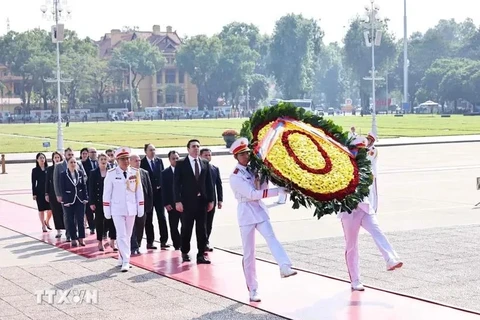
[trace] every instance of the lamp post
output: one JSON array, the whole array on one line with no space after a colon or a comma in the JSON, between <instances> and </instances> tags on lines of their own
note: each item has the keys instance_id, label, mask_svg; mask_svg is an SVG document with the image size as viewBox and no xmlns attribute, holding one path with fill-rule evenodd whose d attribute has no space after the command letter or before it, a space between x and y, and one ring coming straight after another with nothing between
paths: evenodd
<instances>
[{"instance_id":1,"label":"lamp post","mask_svg":"<svg viewBox=\"0 0 480 320\"><path fill-rule=\"evenodd\" d=\"M409 65L408 56L408 48L407 27L407 0L404 0L404 39L403 43L404 49L404 67L403 65L404 79L403 106L404 111L406 111L406 109L410 109L409 107L408 86L408 69Z\"/></svg>"},{"instance_id":2,"label":"lamp post","mask_svg":"<svg viewBox=\"0 0 480 320\"><path fill-rule=\"evenodd\" d=\"M378 17L379 6L374 3L374 0L371 0L371 6L365 8L366 12L367 20L364 24L366 30L364 33L366 44L367 47L371 47L371 51L372 67L370 72L372 76L368 77L365 77L364 80L372 80L372 130L373 134L378 135L378 131L376 119L376 98L375 91L376 87L375 82L377 80L384 80L380 77L376 77L375 62L375 46L380 46L381 43L382 31L377 28L382 25Z\"/></svg>"},{"instance_id":3,"label":"lamp post","mask_svg":"<svg viewBox=\"0 0 480 320\"><path fill-rule=\"evenodd\" d=\"M64 149L63 144L63 135L61 111L61 82L72 82L68 79L61 80L60 57L60 42L63 42L64 38L64 25L58 22L63 18L68 18L71 12L69 8L65 9L63 7L67 2L64 0L62 5L59 0L46 0L46 4L41 6L40 9L42 11L44 18L53 20L55 24L52 28L52 42L56 44L56 56L57 62L56 79L46 79L47 82L57 82L57 105L58 109L57 134L57 152L63 153ZM50 8L51 12L51 17L47 17L48 5L51 2L52 7Z\"/></svg>"}]
</instances>

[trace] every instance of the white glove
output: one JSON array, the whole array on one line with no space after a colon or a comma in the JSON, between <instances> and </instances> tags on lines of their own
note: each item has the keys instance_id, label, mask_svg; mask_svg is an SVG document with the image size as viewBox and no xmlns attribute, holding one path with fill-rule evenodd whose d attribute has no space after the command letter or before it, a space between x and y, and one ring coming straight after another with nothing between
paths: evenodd
<instances>
[{"instance_id":1,"label":"white glove","mask_svg":"<svg viewBox=\"0 0 480 320\"><path fill-rule=\"evenodd\" d=\"M140 212L142 213L138 213L137 216L139 218L143 217L144 216L144 212Z\"/></svg>"},{"instance_id":2,"label":"white glove","mask_svg":"<svg viewBox=\"0 0 480 320\"><path fill-rule=\"evenodd\" d=\"M286 195L290 193L290 191L288 189L284 188L279 188L279 195Z\"/></svg>"},{"instance_id":3,"label":"white glove","mask_svg":"<svg viewBox=\"0 0 480 320\"><path fill-rule=\"evenodd\" d=\"M111 214L104 213L105 220L106 219L111 219Z\"/></svg>"}]
</instances>

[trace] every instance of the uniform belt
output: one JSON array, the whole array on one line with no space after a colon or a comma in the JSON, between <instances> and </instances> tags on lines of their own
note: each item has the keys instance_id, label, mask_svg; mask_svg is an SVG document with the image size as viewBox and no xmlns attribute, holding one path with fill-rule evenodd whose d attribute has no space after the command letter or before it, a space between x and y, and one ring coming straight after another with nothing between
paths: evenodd
<instances>
[{"instance_id":1,"label":"uniform belt","mask_svg":"<svg viewBox=\"0 0 480 320\"><path fill-rule=\"evenodd\" d=\"M256 202L257 202L257 200L253 200L246 198L243 197L239 199L240 204L241 203Z\"/></svg>"}]
</instances>

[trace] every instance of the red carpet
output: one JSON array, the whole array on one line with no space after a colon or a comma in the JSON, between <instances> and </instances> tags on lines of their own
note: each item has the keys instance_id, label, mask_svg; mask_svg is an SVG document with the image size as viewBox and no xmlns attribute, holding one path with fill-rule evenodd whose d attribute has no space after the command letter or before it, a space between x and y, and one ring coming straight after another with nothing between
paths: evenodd
<instances>
[{"instance_id":1,"label":"red carpet","mask_svg":"<svg viewBox=\"0 0 480 320\"><path fill-rule=\"evenodd\" d=\"M205 290L258 308L289 319L322 320L401 320L440 319L459 320L480 319L480 314L457 309L393 293L367 288L365 292L352 292L348 283L305 271L299 271L299 275L281 280L277 265L263 261L257 261L257 268L260 291L263 301L259 303L249 303L242 267L241 256L221 250L216 250L209 254L212 265L197 265L193 262L183 264L179 252L158 250L132 258L131 264ZM106 253L99 253L96 248L96 241L93 235L88 238L86 248L72 248L67 244L62 244L54 239L55 232L46 235L41 231L35 209L0 199L0 225L31 237L57 246L74 253L88 257L109 257L116 256L108 247Z\"/></svg>"}]
</instances>

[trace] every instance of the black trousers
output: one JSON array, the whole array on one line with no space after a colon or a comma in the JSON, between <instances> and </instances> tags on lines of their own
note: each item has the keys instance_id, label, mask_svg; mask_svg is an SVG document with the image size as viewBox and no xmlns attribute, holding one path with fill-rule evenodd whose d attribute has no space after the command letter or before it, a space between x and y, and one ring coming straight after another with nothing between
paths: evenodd
<instances>
[{"instance_id":1,"label":"black trousers","mask_svg":"<svg viewBox=\"0 0 480 320\"><path fill-rule=\"evenodd\" d=\"M179 230L179 223L181 219L181 213L180 213L174 208L170 211L168 211L168 217L171 236L173 244L173 245L176 250L182 247L182 241L181 236Z\"/></svg>"},{"instance_id":2,"label":"black trousers","mask_svg":"<svg viewBox=\"0 0 480 320\"><path fill-rule=\"evenodd\" d=\"M209 241L212 229L214 216L215 214L215 205L214 207L211 211L207 213L206 222L207 241L207 245L209 245Z\"/></svg>"},{"instance_id":3,"label":"black trousers","mask_svg":"<svg viewBox=\"0 0 480 320\"><path fill-rule=\"evenodd\" d=\"M146 217L146 215L144 215L140 218L137 216L135 219L135 221L131 239L131 252L140 248L144 233Z\"/></svg>"},{"instance_id":4,"label":"black trousers","mask_svg":"<svg viewBox=\"0 0 480 320\"><path fill-rule=\"evenodd\" d=\"M94 214L89 205L86 205L85 211L86 219L87 217L88 226L91 231L94 231L96 226L96 224L94 220Z\"/></svg>"},{"instance_id":5,"label":"black trousers","mask_svg":"<svg viewBox=\"0 0 480 320\"><path fill-rule=\"evenodd\" d=\"M167 223L163 201L160 190L155 190L153 197L154 207L159 225L160 241L161 244L166 244L168 240L168 230ZM153 244L155 237L153 222L153 211L151 212L146 212L145 231L147 239L147 244Z\"/></svg>"},{"instance_id":6,"label":"black trousers","mask_svg":"<svg viewBox=\"0 0 480 320\"><path fill-rule=\"evenodd\" d=\"M109 236L111 240L116 240L116 230L113 221L113 219L105 219L103 207L103 204L96 204L95 217L95 226L97 231L96 236L96 237L98 241L102 241L104 233L107 231L109 232Z\"/></svg>"},{"instance_id":7,"label":"black trousers","mask_svg":"<svg viewBox=\"0 0 480 320\"><path fill-rule=\"evenodd\" d=\"M193 227L195 223L196 236L198 253L197 252L197 257L203 257L205 250L207 242L206 222L207 210L206 211L207 203L200 198L195 200L197 201L192 201L192 203L183 203L184 207L184 211L181 215L182 222L181 231L182 244L181 249L182 254L188 254L190 250L190 243L193 231Z\"/></svg>"}]
</instances>

